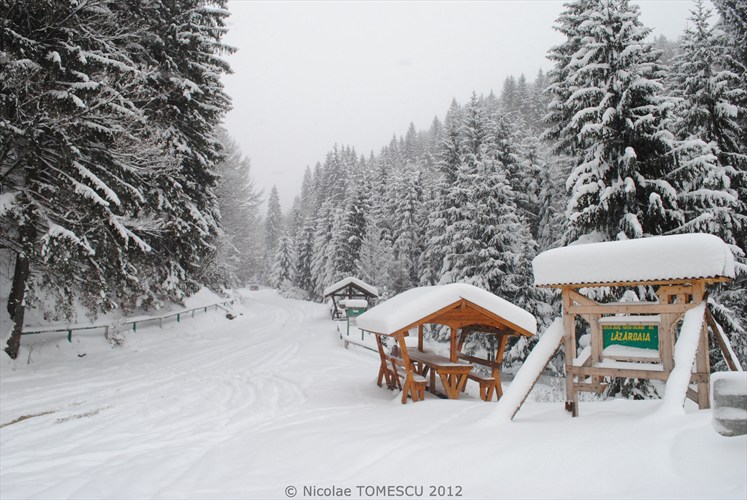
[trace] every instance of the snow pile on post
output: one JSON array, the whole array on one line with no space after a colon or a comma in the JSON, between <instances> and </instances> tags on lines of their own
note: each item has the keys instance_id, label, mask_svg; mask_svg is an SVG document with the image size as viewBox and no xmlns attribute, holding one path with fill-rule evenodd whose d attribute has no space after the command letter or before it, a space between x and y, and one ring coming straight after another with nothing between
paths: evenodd
<instances>
[{"instance_id":1,"label":"snow pile on post","mask_svg":"<svg viewBox=\"0 0 747 500\"><path fill-rule=\"evenodd\" d=\"M712 389L712 425L719 434L726 436L737 436L747 434L747 372L722 372L711 375Z\"/></svg>"},{"instance_id":2,"label":"snow pile on post","mask_svg":"<svg viewBox=\"0 0 747 500\"><path fill-rule=\"evenodd\" d=\"M461 283L413 288L398 295L380 304L361 315L357 319L359 328L364 330L381 334L391 334L399 331L434 313L459 301L464 299L486 310L531 333L536 334L536 318L529 312L491 293L469 284Z\"/></svg>"},{"instance_id":3,"label":"snow pile on post","mask_svg":"<svg viewBox=\"0 0 747 500\"><path fill-rule=\"evenodd\" d=\"M370 285L366 283L361 280L354 277L347 277L327 287L323 292L323 296L327 296L332 294L349 285L353 284L372 295L376 297L379 296L377 288Z\"/></svg>"},{"instance_id":4,"label":"snow pile on post","mask_svg":"<svg viewBox=\"0 0 747 500\"><path fill-rule=\"evenodd\" d=\"M661 236L631 240L583 244L549 250L537 256L533 261L535 284L539 286L571 284L629 282L701 278L734 277L734 258L727 245L718 237L707 234L682 234L684 235Z\"/></svg>"},{"instance_id":5,"label":"snow pile on post","mask_svg":"<svg viewBox=\"0 0 747 500\"><path fill-rule=\"evenodd\" d=\"M683 413L683 403L686 397L693 366L698 348L699 340L704 320L706 302L700 304L685 313L679 337L675 346L674 359L674 368L670 374L666 384L665 395L657 414L669 415Z\"/></svg>"},{"instance_id":6,"label":"snow pile on post","mask_svg":"<svg viewBox=\"0 0 747 500\"><path fill-rule=\"evenodd\" d=\"M560 347L564 336L563 320L557 317L541 337L524 362L507 389L497 404L495 413L500 420L507 421L512 419L528 396L545 367Z\"/></svg>"}]
</instances>

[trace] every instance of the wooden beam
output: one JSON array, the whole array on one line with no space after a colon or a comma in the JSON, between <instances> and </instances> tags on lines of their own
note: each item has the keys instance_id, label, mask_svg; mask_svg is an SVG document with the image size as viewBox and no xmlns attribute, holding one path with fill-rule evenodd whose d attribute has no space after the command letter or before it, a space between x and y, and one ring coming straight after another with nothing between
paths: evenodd
<instances>
[{"instance_id":1,"label":"wooden beam","mask_svg":"<svg viewBox=\"0 0 747 500\"><path fill-rule=\"evenodd\" d=\"M685 294L686 295L693 295L693 285L663 285L658 288L657 292L657 296L673 296Z\"/></svg>"},{"instance_id":2,"label":"wooden beam","mask_svg":"<svg viewBox=\"0 0 747 500\"><path fill-rule=\"evenodd\" d=\"M727 340L723 338L723 333L708 307L706 307L706 320L710 327L714 335L714 337L721 351L727 365L731 371L738 371L738 360L732 358L731 352L726 345Z\"/></svg>"},{"instance_id":3,"label":"wooden beam","mask_svg":"<svg viewBox=\"0 0 747 500\"><path fill-rule=\"evenodd\" d=\"M574 290L569 290L570 297L573 301L578 303L582 305L600 305L599 303L585 296Z\"/></svg>"},{"instance_id":4,"label":"wooden beam","mask_svg":"<svg viewBox=\"0 0 747 500\"><path fill-rule=\"evenodd\" d=\"M683 313L698 305L697 303L679 304L641 303L616 303L612 304L584 305L572 305L568 307L569 313L577 315L588 314L616 314L620 313L627 314L645 314L652 315L670 313Z\"/></svg>"},{"instance_id":5,"label":"wooden beam","mask_svg":"<svg viewBox=\"0 0 747 500\"><path fill-rule=\"evenodd\" d=\"M667 380L670 373L665 371L657 371L641 369L607 368L608 367L572 367L567 368L569 374L586 377L597 375L602 376L621 378L629 378ZM693 373L690 379L691 383L707 382L709 378L709 374L705 373Z\"/></svg>"}]
</instances>

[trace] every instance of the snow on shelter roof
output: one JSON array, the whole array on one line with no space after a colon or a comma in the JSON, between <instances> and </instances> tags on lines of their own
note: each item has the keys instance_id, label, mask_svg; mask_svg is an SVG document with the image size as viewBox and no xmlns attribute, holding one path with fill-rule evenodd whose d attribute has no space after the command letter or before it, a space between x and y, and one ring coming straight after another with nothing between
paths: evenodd
<instances>
[{"instance_id":1,"label":"snow on shelter roof","mask_svg":"<svg viewBox=\"0 0 747 500\"><path fill-rule=\"evenodd\" d=\"M718 237L707 234L681 234L683 235L661 236L639 239L574 245L550 250L542 253L532 261L536 286L580 284L626 283L635 282L734 277L734 258L728 246Z\"/></svg>"},{"instance_id":2,"label":"snow on shelter roof","mask_svg":"<svg viewBox=\"0 0 747 500\"><path fill-rule=\"evenodd\" d=\"M381 334L392 334L409 327L424 318L464 299L523 329L532 334L536 334L537 319L529 312L491 293L469 284L455 283L445 285L414 288L401 293L365 312L357 318L358 329Z\"/></svg>"},{"instance_id":3,"label":"snow on shelter roof","mask_svg":"<svg viewBox=\"0 0 747 500\"><path fill-rule=\"evenodd\" d=\"M352 284L356 286L360 289L375 297L379 296L377 288L374 287L354 277L347 277L327 287L323 292L323 296L331 295L345 287Z\"/></svg>"}]
</instances>

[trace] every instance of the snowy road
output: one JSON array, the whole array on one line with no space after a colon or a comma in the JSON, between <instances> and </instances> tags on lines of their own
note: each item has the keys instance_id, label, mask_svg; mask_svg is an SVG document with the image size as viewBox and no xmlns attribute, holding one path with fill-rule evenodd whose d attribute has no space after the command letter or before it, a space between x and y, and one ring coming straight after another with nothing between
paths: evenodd
<instances>
[{"instance_id":1,"label":"snowy road","mask_svg":"<svg viewBox=\"0 0 747 500\"><path fill-rule=\"evenodd\" d=\"M294 486L302 499L307 488L349 487L356 498L371 491L357 486L422 486L425 497L437 486L458 488L464 497L746 497L747 438L722 438L709 427L710 412L689 411L687 415L667 420L650 417L657 402L610 401L583 405L582 418L569 419L559 404L528 403L513 423L502 425L490 417L494 406L472 398L450 402L429 397L423 403L400 405L398 395L376 386L377 357L364 349L343 349L324 306L279 298L272 291L249 292L234 321L215 312L160 329L152 326L129 335L126 347L112 350L99 336L75 337L73 342L49 340L15 365L2 357L0 388L0 498L286 498L286 487ZM697 471L707 465L707 475Z\"/></svg>"}]
</instances>

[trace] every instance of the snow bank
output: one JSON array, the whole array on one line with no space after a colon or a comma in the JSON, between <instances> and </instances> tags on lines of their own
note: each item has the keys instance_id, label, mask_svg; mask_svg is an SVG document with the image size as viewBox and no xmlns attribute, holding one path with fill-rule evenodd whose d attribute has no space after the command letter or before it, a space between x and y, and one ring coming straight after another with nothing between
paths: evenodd
<instances>
[{"instance_id":1,"label":"snow bank","mask_svg":"<svg viewBox=\"0 0 747 500\"><path fill-rule=\"evenodd\" d=\"M685 313L679 337L675 346L674 359L675 366L670 374L666 384L665 395L657 414L666 415L684 413L683 404L689 384L690 378L698 347L699 338L704 318L706 304L704 302Z\"/></svg>"},{"instance_id":2,"label":"snow bank","mask_svg":"<svg viewBox=\"0 0 747 500\"><path fill-rule=\"evenodd\" d=\"M323 292L323 296L327 296L351 284L355 285L369 293L377 297L379 296L377 288L374 287L366 283L361 280L354 277L347 277L326 288Z\"/></svg>"},{"instance_id":3,"label":"snow bank","mask_svg":"<svg viewBox=\"0 0 747 500\"><path fill-rule=\"evenodd\" d=\"M684 235L662 236L631 240L585 244L553 249L542 253L533 260L535 285L548 285L621 282L678 279L724 277L734 278L734 258L727 245L718 237L706 234L682 234Z\"/></svg>"},{"instance_id":4,"label":"snow bank","mask_svg":"<svg viewBox=\"0 0 747 500\"><path fill-rule=\"evenodd\" d=\"M361 329L382 334L392 334L409 326L421 319L434 313L463 299L471 302L499 316L531 333L536 334L536 318L529 312L491 293L471 285L463 283L455 283L445 285L413 288L398 295L376 306L358 317L358 325Z\"/></svg>"},{"instance_id":5,"label":"snow bank","mask_svg":"<svg viewBox=\"0 0 747 500\"><path fill-rule=\"evenodd\" d=\"M525 400L544 368L557 350L564 336L563 320L558 317L546 330L521 367L497 404L494 415L503 421L511 420Z\"/></svg>"}]
</instances>

